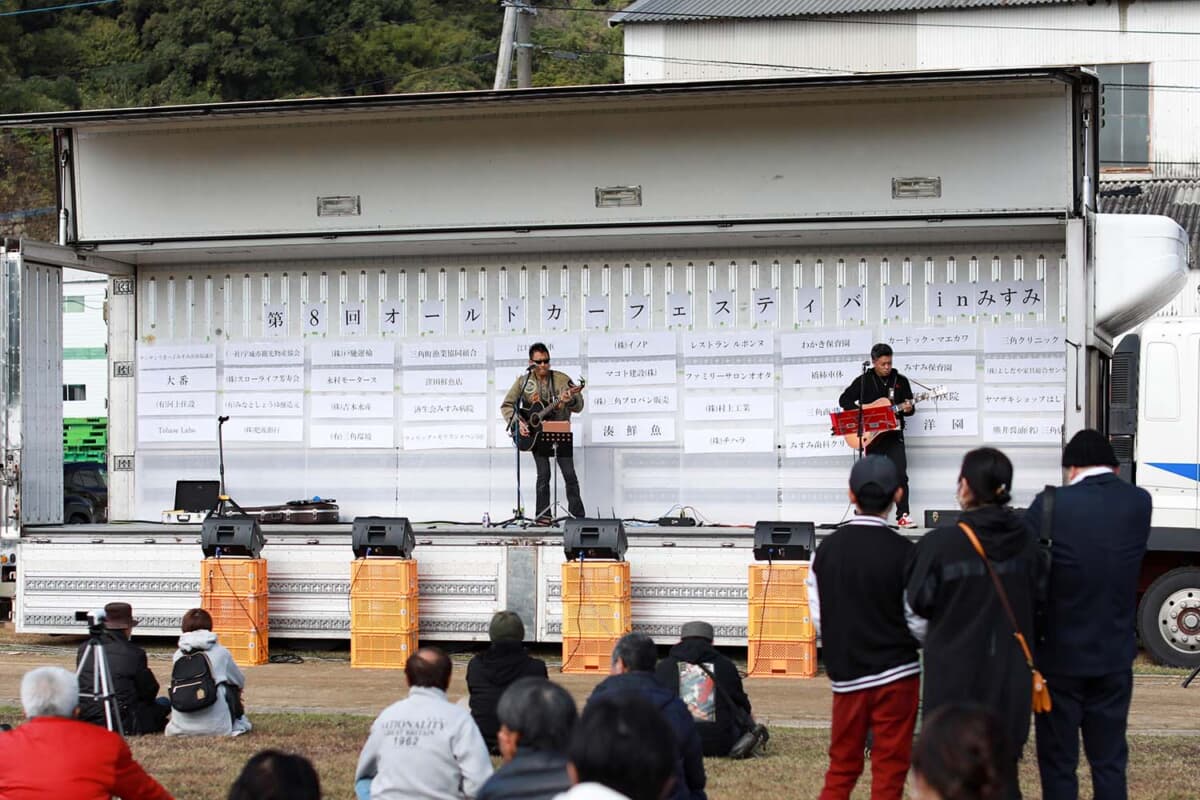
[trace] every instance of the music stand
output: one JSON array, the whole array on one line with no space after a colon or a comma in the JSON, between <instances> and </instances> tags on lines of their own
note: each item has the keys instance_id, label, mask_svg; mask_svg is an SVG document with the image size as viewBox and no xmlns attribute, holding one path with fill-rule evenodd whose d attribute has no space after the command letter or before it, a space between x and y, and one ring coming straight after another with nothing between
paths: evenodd
<instances>
[{"instance_id":1,"label":"music stand","mask_svg":"<svg viewBox=\"0 0 1200 800\"><path fill-rule=\"evenodd\" d=\"M870 434L877 434L898 429L899 425L896 415L890 406L870 407L865 408L861 407L854 410L831 413L832 435L846 436L852 434L859 434L860 443L863 437L860 432Z\"/></svg>"},{"instance_id":2,"label":"music stand","mask_svg":"<svg viewBox=\"0 0 1200 800\"><path fill-rule=\"evenodd\" d=\"M573 436L569 420L544 420L541 426L542 430L541 439L552 446L552 453L554 474L553 481L553 497L549 516L554 517L559 508L559 503L557 497L559 477L558 456L559 446L564 444L573 445ZM541 516L540 509L537 515Z\"/></svg>"}]
</instances>

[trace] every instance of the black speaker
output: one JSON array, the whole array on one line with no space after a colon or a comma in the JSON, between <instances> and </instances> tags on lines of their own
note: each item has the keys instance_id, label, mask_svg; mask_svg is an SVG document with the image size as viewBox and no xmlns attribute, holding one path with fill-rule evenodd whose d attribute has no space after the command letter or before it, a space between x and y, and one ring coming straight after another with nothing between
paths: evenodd
<instances>
[{"instance_id":1,"label":"black speaker","mask_svg":"<svg viewBox=\"0 0 1200 800\"><path fill-rule=\"evenodd\" d=\"M265 543L258 521L250 516L224 517L209 517L203 520L201 534L201 544L203 553L206 558L226 556L247 556L251 558L258 558Z\"/></svg>"},{"instance_id":2,"label":"black speaker","mask_svg":"<svg viewBox=\"0 0 1200 800\"><path fill-rule=\"evenodd\" d=\"M379 556L410 558L415 546L415 537L408 518L378 517L356 517L352 523L352 547L355 558Z\"/></svg>"},{"instance_id":3,"label":"black speaker","mask_svg":"<svg viewBox=\"0 0 1200 800\"><path fill-rule=\"evenodd\" d=\"M811 522L781 521L759 521L755 524L753 553L756 560L781 561L809 561L816 548L815 524Z\"/></svg>"},{"instance_id":4,"label":"black speaker","mask_svg":"<svg viewBox=\"0 0 1200 800\"><path fill-rule=\"evenodd\" d=\"M572 518L566 521L563 538L564 550L567 560L588 559L600 559L623 560L627 547L627 536L621 519Z\"/></svg>"}]
</instances>

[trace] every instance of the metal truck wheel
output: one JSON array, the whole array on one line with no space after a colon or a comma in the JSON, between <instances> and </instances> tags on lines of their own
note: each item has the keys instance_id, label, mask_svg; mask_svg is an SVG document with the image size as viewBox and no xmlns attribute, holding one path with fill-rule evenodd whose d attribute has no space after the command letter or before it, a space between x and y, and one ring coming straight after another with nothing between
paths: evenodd
<instances>
[{"instance_id":1,"label":"metal truck wheel","mask_svg":"<svg viewBox=\"0 0 1200 800\"><path fill-rule=\"evenodd\" d=\"M1194 667L1200 664L1200 568L1184 567L1169 571L1153 582L1142 598L1138 611L1138 629L1143 646L1155 662L1178 667Z\"/></svg>"}]
</instances>

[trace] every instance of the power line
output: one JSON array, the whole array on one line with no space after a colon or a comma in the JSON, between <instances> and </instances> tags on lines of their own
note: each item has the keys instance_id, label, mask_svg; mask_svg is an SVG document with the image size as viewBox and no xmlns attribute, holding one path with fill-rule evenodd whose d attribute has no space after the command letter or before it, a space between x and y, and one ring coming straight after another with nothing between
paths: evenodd
<instances>
[{"instance_id":1,"label":"power line","mask_svg":"<svg viewBox=\"0 0 1200 800\"><path fill-rule=\"evenodd\" d=\"M842 69L796 65L788 65L767 63L693 58L678 56L660 56L628 53L620 51L590 50L565 50L535 44L535 49L553 53L578 55L576 56L593 55L661 61L676 63L748 67L764 69L779 69L837 74L850 74L851 71Z\"/></svg>"},{"instance_id":2,"label":"power line","mask_svg":"<svg viewBox=\"0 0 1200 800\"><path fill-rule=\"evenodd\" d=\"M7 17L34 14L88 7L103 5L119 2L121 0L88 0L85 2L79 2L55 6L0 12L0 17Z\"/></svg>"}]
</instances>

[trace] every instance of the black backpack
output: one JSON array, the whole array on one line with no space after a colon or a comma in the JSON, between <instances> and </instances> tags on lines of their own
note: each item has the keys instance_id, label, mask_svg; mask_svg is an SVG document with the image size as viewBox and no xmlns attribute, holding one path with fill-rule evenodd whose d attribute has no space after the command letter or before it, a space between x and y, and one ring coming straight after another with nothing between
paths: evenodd
<instances>
[{"instance_id":1,"label":"black backpack","mask_svg":"<svg viewBox=\"0 0 1200 800\"><path fill-rule=\"evenodd\" d=\"M201 650L184 654L174 662L168 694L173 709L182 712L194 712L210 707L218 700L217 684L212 673L211 664L207 654Z\"/></svg>"}]
</instances>

